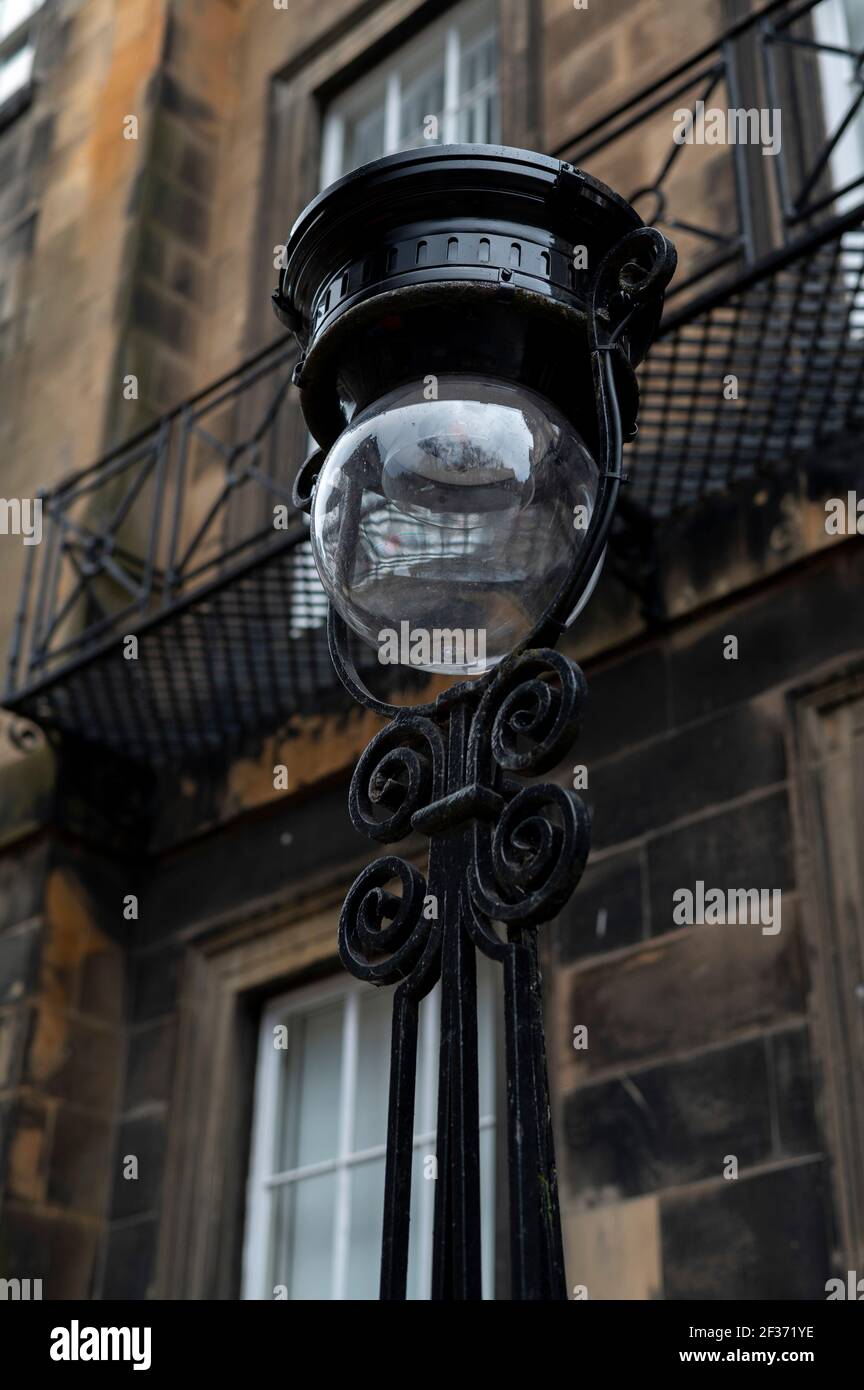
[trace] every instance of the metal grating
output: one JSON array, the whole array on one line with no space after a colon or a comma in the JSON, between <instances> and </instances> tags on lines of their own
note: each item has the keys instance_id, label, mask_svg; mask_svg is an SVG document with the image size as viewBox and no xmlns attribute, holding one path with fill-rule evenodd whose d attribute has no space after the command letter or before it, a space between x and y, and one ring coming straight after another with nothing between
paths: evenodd
<instances>
[{"instance_id":1,"label":"metal grating","mask_svg":"<svg viewBox=\"0 0 864 1390\"><path fill-rule=\"evenodd\" d=\"M218 752L256 731L271 731L295 711L321 709L336 690L324 629L325 602L307 544L276 553L140 632L137 660L126 660L117 642L18 705L18 710L41 726L105 746L122 757L155 765L192 760Z\"/></svg>"},{"instance_id":2,"label":"metal grating","mask_svg":"<svg viewBox=\"0 0 864 1390\"><path fill-rule=\"evenodd\" d=\"M781 470L825 441L854 432L864 420L864 229L855 227L838 231L766 270L761 276L666 321L641 374L640 432L626 454L633 497L659 519L761 474Z\"/></svg>"}]
</instances>

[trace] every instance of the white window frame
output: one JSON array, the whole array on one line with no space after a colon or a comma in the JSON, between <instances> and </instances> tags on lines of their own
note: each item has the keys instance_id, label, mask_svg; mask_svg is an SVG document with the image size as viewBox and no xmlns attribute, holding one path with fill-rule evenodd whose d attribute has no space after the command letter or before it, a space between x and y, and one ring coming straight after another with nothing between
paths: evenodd
<instances>
[{"instance_id":1,"label":"white window frame","mask_svg":"<svg viewBox=\"0 0 864 1390\"><path fill-rule=\"evenodd\" d=\"M45 0L0 0L0 110L10 101L27 89L31 82L36 49L36 34ZM5 81L16 60L19 64L20 73L14 83L5 91ZM16 16L14 24L9 22L9 15Z\"/></svg>"},{"instance_id":2,"label":"white window frame","mask_svg":"<svg viewBox=\"0 0 864 1390\"><path fill-rule=\"evenodd\" d=\"M864 172L864 102L857 117L832 152L829 162L833 187L841 189ZM849 107L853 94L852 88L838 85L835 61L829 54L819 53L819 63L826 134L829 138L838 127ZM845 48L851 47L851 42L845 0L824 0L812 10L813 32L818 43ZM836 201L837 212L842 213L857 205L864 197L864 183L839 195Z\"/></svg>"},{"instance_id":3,"label":"white window frame","mask_svg":"<svg viewBox=\"0 0 864 1390\"><path fill-rule=\"evenodd\" d=\"M828 166L833 187L841 190L864 173L864 102L856 118L831 153ZM851 301L848 318L848 331L853 339L864 337L864 297L860 288L858 271L862 250L862 229L854 228L844 233L841 240L847 267L843 272ZM842 86L837 81L837 69L829 54L818 54L826 138L830 138L847 112L852 96L851 86ZM825 0L812 11L813 33L818 42L843 48L851 47L846 0ZM858 206L864 199L864 181L837 196L834 202L835 212L840 215Z\"/></svg>"},{"instance_id":4,"label":"white window frame","mask_svg":"<svg viewBox=\"0 0 864 1390\"><path fill-rule=\"evenodd\" d=\"M457 142L459 118L464 104L459 93L460 70L465 35L477 17L488 11L489 23L471 36L471 45L499 33L497 6L489 0L463 0L438 21L433 23L405 44L383 63L366 73L328 107L322 132L321 187L326 187L346 171L344 164L345 124L352 114L366 106L369 91L377 85L382 89L384 109L384 156L400 150L399 129L404 69L422 48L443 38L444 50L444 94L442 124L439 140L431 143L451 144ZM497 70L494 83L498 86Z\"/></svg>"},{"instance_id":5,"label":"white window frame","mask_svg":"<svg viewBox=\"0 0 864 1390\"><path fill-rule=\"evenodd\" d=\"M350 1231L350 1176L353 1166L386 1155L386 1143L356 1153L350 1148L354 1124L360 998L374 987L346 976L288 992L268 1002L261 1019L254 1095L253 1132L248 1183L241 1297L247 1300L273 1300L272 1244L276 1207L274 1195L278 1187L300 1178L327 1173L337 1173L337 1193L333 1229L331 1300L351 1299L347 1284ZM271 1171L270 1156L274 1154L279 1113L278 1094L283 1054L274 1045L274 1028L291 1018L340 1001L344 1004L337 1157L276 1174ZM434 1150L437 1120L435 1095L438 1060L438 1017L440 985L421 1005L419 1053L425 1072L417 1077L417 1097L423 1111L415 1114L414 1149ZM412 1229L423 1299L430 1295L434 1202L428 1198L420 1204L419 1222ZM495 1162L481 1189L484 1284L494 1281L495 1223ZM496 1114L480 1114L480 1131L496 1130ZM494 998L491 1035L487 1042L493 1053L493 1086L496 1097ZM486 1288L483 1297L494 1298L494 1289Z\"/></svg>"}]
</instances>

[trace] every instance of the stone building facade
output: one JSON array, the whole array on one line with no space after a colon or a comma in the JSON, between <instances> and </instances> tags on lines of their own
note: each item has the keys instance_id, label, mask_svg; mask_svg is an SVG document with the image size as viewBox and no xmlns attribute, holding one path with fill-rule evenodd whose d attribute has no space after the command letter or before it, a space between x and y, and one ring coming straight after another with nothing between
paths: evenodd
<instances>
[{"instance_id":1,"label":"stone building facade","mask_svg":"<svg viewBox=\"0 0 864 1390\"><path fill-rule=\"evenodd\" d=\"M827 533L825 500L864 486L856 437L836 427L829 440L668 509L655 533L647 588L608 573L566 648L588 675L590 707L573 761L587 767L594 849L581 885L558 922L542 930L547 1022L569 1284L592 1298L823 1298L827 1279L864 1261L862 1021L864 768L864 629L857 614L864 573L860 536ZM88 733L37 731L18 675L0 778L0 1277L41 1278L48 1298L239 1298L297 1282L330 1239L329 1194L267 1220L257 1186L262 1107L276 1103L262 1082L261 1023L339 980L335 924L346 887L372 854L345 811L350 772L377 723L333 691L198 757L153 760L110 736L113 702L97 696ZM496 140L569 157L590 146L594 124L748 16L746 0L496 0L485 7L416 0L44 0L22 22L34 45L33 73L0 108L0 451L5 496L31 496L123 444L280 338L269 304L280 243L321 182L328 140L374 138L374 74L414 73L426 34L461 35L464 56L492 29L494 112ZM676 922L674 893L697 884L782 892L782 929ZM652 185L670 138L668 114L600 148L584 165L624 194ZM728 232L737 187L723 148L672 174L678 206ZM225 456L202 450L189 470L178 526L189 541L218 491ZM26 546L3 535L2 642L11 644ZM508 1296L501 1181L488 1211L489 1293ZM296 401L288 395L280 438L289 478L307 445ZM91 680L109 682L134 618L100 651ZM368 1241L363 1274L321 1272L347 1298L368 1289ZM741 399L762 387L733 356L713 369L721 401L725 369L741 372ZM683 275L703 268L704 240L681 235ZM778 207L769 201L752 219L766 254ZM854 0L819 0L848 23L858 20ZM854 356L859 284L842 328ZM123 544L134 550L147 528L132 514ZM500 1174L501 1124L485 1171ZM225 537L204 539L205 556L218 562ZM162 651L187 650L164 624Z\"/></svg>"}]
</instances>

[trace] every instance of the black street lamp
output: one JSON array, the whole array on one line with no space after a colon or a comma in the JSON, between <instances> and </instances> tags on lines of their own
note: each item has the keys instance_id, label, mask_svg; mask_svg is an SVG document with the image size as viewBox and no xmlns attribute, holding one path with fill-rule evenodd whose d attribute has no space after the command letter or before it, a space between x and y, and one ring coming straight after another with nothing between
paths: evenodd
<instances>
[{"instance_id":1,"label":"black street lamp","mask_svg":"<svg viewBox=\"0 0 864 1390\"><path fill-rule=\"evenodd\" d=\"M299 338L303 354L295 375L307 424L319 446L296 478L295 501L311 514L313 554L329 600L329 647L340 679L355 700L391 721L365 749L351 781L350 814L357 830L388 844L415 832L430 838L426 878L408 861L388 854L362 871L345 900L339 927L340 958L355 977L398 987L394 997L381 1285L382 1299L405 1298L419 1002L442 980L432 1298L480 1298L480 1220L476 978L476 949L502 964L504 976L512 1296L517 1300L566 1298L535 927L563 908L584 869L591 834L587 810L574 791L523 780L555 768L577 735L587 687L579 667L553 648L587 598L599 573L620 483L623 442L635 434L638 394L634 371L652 342L675 261L674 247L611 190L570 165L534 153L498 147L447 146L406 152L371 163L337 182L312 202L294 225L274 302L278 316ZM409 642L408 664L468 676L431 703L407 708L380 701L362 683L348 649L349 628L373 644L394 632Z\"/></svg>"}]
</instances>

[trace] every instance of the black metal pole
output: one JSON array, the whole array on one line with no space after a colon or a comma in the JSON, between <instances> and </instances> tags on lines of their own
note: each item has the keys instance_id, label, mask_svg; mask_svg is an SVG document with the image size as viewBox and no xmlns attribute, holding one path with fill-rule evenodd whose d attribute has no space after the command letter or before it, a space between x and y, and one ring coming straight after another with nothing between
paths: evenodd
<instances>
[{"instance_id":1,"label":"black metal pole","mask_svg":"<svg viewBox=\"0 0 864 1390\"><path fill-rule=\"evenodd\" d=\"M622 443L635 432L638 398L635 371L656 331L664 291L676 266L674 248L615 193L573 166L526 151L468 146L406 152L373 163L335 183L307 208L293 228L273 306L302 343L295 380L310 430L320 446L303 467L295 485L295 503L313 514L313 551L329 599L328 640L336 673L354 701L388 722L361 756L352 779L348 806L356 829L387 846L416 835L429 841L425 878L412 861L389 854L364 868L347 894L339 925L339 957L362 981L396 986L393 1015L380 1293L388 1302L407 1298L419 1006L440 980L441 1004L432 1275L432 1299L467 1301L483 1297L476 950L503 969L512 1295L517 1300L563 1300L566 1288L546 1062L537 928L558 914L582 875L590 839L589 813L574 791L535 780L560 764L578 732L587 688L577 665L554 649L601 566L622 476ZM379 699L360 680L349 650L347 612L362 604L355 566L367 495L386 497L380 459L342 457L337 442L397 385L426 379L431 344L450 374L472 382L490 373L544 397L564 415L597 464L596 488L582 544L571 544L562 510L558 588L513 652L477 679L453 686L433 701L407 709ZM358 243L357 226L373 229Z\"/></svg>"}]
</instances>

